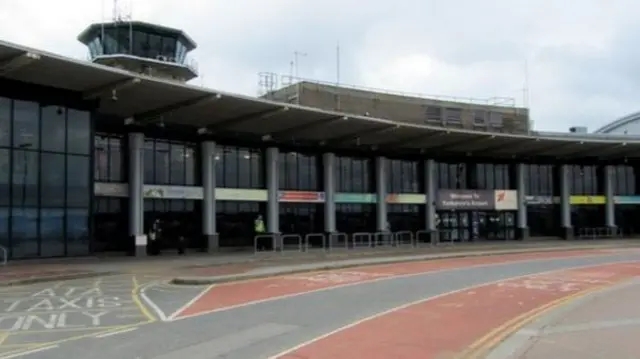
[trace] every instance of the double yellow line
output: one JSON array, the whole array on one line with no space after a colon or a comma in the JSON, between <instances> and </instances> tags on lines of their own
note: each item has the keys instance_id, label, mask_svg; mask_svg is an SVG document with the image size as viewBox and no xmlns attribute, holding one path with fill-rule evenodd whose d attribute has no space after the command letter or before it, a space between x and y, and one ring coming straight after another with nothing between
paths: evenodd
<instances>
[{"instance_id":1,"label":"double yellow line","mask_svg":"<svg viewBox=\"0 0 640 359\"><path fill-rule=\"evenodd\" d=\"M555 309L572 301L590 294L609 288L627 280L623 280L580 291L575 293L558 299L536 308L514 318L497 327L473 343L459 358L462 359L480 359L485 357L493 349L505 339L519 330L529 323Z\"/></svg>"}]
</instances>

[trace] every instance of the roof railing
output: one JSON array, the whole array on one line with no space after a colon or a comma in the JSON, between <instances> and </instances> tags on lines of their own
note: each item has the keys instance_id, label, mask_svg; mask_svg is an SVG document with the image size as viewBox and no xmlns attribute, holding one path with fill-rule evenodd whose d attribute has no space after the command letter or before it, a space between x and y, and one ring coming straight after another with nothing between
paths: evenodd
<instances>
[{"instance_id":1,"label":"roof railing","mask_svg":"<svg viewBox=\"0 0 640 359\"><path fill-rule=\"evenodd\" d=\"M270 79L268 88L261 88L261 93L265 95L302 82L337 88L356 90L383 94L425 99L483 105L502 107L516 107L516 100L512 97L501 97L479 98L460 96L438 95L400 91L340 83L308 79L289 75L280 75L275 73L261 72L260 77L268 76ZM261 78L261 86L264 86L264 82Z\"/></svg>"}]
</instances>

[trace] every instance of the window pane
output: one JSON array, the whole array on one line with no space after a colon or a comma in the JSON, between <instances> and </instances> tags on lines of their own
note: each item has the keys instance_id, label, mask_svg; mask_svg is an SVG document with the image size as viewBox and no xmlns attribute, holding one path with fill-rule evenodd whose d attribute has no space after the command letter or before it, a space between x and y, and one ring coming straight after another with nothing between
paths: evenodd
<instances>
[{"instance_id":1,"label":"window pane","mask_svg":"<svg viewBox=\"0 0 640 359\"><path fill-rule=\"evenodd\" d=\"M13 190L12 194L13 200L13 206L19 207L38 206L38 179L39 175L38 156L38 152L14 150L13 155L13 163L12 182Z\"/></svg>"},{"instance_id":2,"label":"window pane","mask_svg":"<svg viewBox=\"0 0 640 359\"><path fill-rule=\"evenodd\" d=\"M11 215L12 227L12 242L13 258L21 258L34 257L38 255L38 208L13 207Z\"/></svg>"},{"instance_id":3,"label":"window pane","mask_svg":"<svg viewBox=\"0 0 640 359\"><path fill-rule=\"evenodd\" d=\"M169 183L175 185L185 185L185 158L186 154L184 145L176 144L170 144L170 179Z\"/></svg>"},{"instance_id":4,"label":"window pane","mask_svg":"<svg viewBox=\"0 0 640 359\"><path fill-rule=\"evenodd\" d=\"M8 207L0 207L0 245L9 250L9 221L10 215Z\"/></svg>"},{"instance_id":5,"label":"window pane","mask_svg":"<svg viewBox=\"0 0 640 359\"><path fill-rule=\"evenodd\" d=\"M14 101L14 106L13 111L14 115L13 122L13 147L25 149L25 148L36 149L39 147L39 105L33 102L19 101Z\"/></svg>"},{"instance_id":6,"label":"window pane","mask_svg":"<svg viewBox=\"0 0 640 359\"><path fill-rule=\"evenodd\" d=\"M108 180L115 182L120 182L124 181L124 174L122 170L123 163L122 140L121 138L110 138L108 142L109 164L109 173Z\"/></svg>"},{"instance_id":7,"label":"window pane","mask_svg":"<svg viewBox=\"0 0 640 359\"><path fill-rule=\"evenodd\" d=\"M57 106L48 106L42 108L42 132L44 135L42 138L42 149L46 151L65 152L65 109Z\"/></svg>"},{"instance_id":8,"label":"window pane","mask_svg":"<svg viewBox=\"0 0 640 359\"><path fill-rule=\"evenodd\" d=\"M146 183L161 184L169 184L170 176L170 151L169 144L165 142L156 141L155 148L154 173L155 182L148 182Z\"/></svg>"},{"instance_id":9,"label":"window pane","mask_svg":"<svg viewBox=\"0 0 640 359\"><path fill-rule=\"evenodd\" d=\"M4 98L0 97L0 146L10 146L11 112L11 100Z\"/></svg>"},{"instance_id":10,"label":"window pane","mask_svg":"<svg viewBox=\"0 0 640 359\"><path fill-rule=\"evenodd\" d=\"M68 209L67 212L66 228L67 248L68 255L87 255L89 252L89 230L88 221L89 223L88 209Z\"/></svg>"},{"instance_id":11,"label":"window pane","mask_svg":"<svg viewBox=\"0 0 640 359\"><path fill-rule=\"evenodd\" d=\"M0 149L0 206L9 206L10 184L10 159L9 157L11 152L7 149Z\"/></svg>"},{"instance_id":12,"label":"window pane","mask_svg":"<svg viewBox=\"0 0 640 359\"><path fill-rule=\"evenodd\" d=\"M83 156L67 156L67 207L79 207L83 208L89 206L89 157Z\"/></svg>"},{"instance_id":13,"label":"window pane","mask_svg":"<svg viewBox=\"0 0 640 359\"><path fill-rule=\"evenodd\" d=\"M196 154L194 149L191 147L187 147L185 155L185 164L186 178L185 185L196 185L196 168L195 164L196 158L195 159Z\"/></svg>"},{"instance_id":14,"label":"window pane","mask_svg":"<svg viewBox=\"0 0 640 359\"><path fill-rule=\"evenodd\" d=\"M40 224L41 252L41 256L47 257L62 256L65 254L64 238L64 210L59 208L60 209L41 209L40 216Z\"/></svg>"},{"instance_id":15,"label":"window pane","mask_svg":"<svg viewBox=\"0 0 640 359\"><path fill-rule=\"evenodd\" d=\"M65 155L61 154L41 153L41 207L64 207L65 203L65 193L64 172L60 170L65 167Z\"/></svg>"},{"instance_id":16,"label":"window pane","mask_svg":"<svg viewBox=\"0 0 640 359\"><path fill-rule=\"evenodd\" d=\"M154 163L155 152L154 149L154 141L145 141L144 146L143 152L144 172L144 183L149 184L155 184Z\"/></svg>"},{"instance_id":17,"label":"window pane","mask_svg":"<svg viewBox=\"0 0 640 359\"><path fill-rule=\"evenodd\" d=\"M82 154L89 154L91 137L91 117L89 112L76 110L72 109L68 109L67 120L67 137L68 143L67 150L69 153Z\"/></svg>"}]
</instances>

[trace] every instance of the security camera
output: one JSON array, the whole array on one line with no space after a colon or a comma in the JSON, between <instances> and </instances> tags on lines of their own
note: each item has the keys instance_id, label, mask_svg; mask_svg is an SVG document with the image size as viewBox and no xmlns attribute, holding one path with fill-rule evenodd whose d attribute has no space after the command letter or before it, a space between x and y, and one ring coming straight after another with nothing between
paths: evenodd
<instances>
[{"instance_id":1,"label":"security camera","mask_svg":"<svg viewBox=\"0 0 640 359\"><path fill-rule=\"evenodd\" d=\"M116 102L114 101L118 101L117 92L116 90L112 90L111 97L111 101Z\"/></svg>"}]
</instances>

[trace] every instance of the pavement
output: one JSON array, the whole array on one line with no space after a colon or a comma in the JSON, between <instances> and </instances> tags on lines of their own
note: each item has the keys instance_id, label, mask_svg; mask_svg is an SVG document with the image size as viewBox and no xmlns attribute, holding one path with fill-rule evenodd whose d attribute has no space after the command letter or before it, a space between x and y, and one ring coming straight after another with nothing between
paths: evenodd
<instances>
[{"instance_id":1,"label":"pavement","mask_svg":"<svg viewBox=\"0 0 640 359\"><path fill-rule=\"evenodd\" d=\"M210 254L194 253L186 256L166 255L142 258L123 257L111 258L97 258L93 257L15 261L4 267L0 267L0 287L70 279L89 278L120 274L129 274L171 277L176 284L201 285L317 270L355 267L368 264L431 260L435 259L531 252L562 251L588 249L607 249L640 247L640 240L569 241L561 240L533 240L522 242L499 242L471 243L431 247L412 248L408 247L392 248L324 251L294 252L277 253L273 252L249 253L228 253Z\"/></svg>"},{"instance_id":2,"label":"pavement","mask_svg":"<svg viewBox=\"0 0 640 359\"><path fill-rule=\"evenodd\" d=\"M0 288L0 359L18 358L51 359L90 356L97 359L188 358L331 358L352 357L445 358L452 353L460 354L473 344L482 349L489 346L474 344L483 336L523 313L563 298L589 290L596 286L639 274L640 254L638 249L601 249L593 250L509 254L381 264L364 267L305 273L200 286L172 285L166 277L143 274L122 274ZM558 277L538 277L554 270ZM559 282L545 285L552 278ZM344 348L341 352L330 348Z\"/></svg>"},{"instance_id":3,"label":"pavement","mask_svg":"<svg viewBox=\"0 0 640 359\"><path fill-rule=\"evenodd\" d=\"M207 358L244 359L369 357L374 358L483 358L489 355L504 355L504 346L516 332L546 312L606 287L615 288L620 282L640 278L640 249L624 243L624 248L614 248L610 245L580 250L568 246L563 249L523 248L523 253L495 253L484 247L480 250L447 249L449 257L417 259L435 253L421 253L408 258L388 252L345 260L318 258L312 263L321 269L335 265L340 269L314 270L300 258L272 258L218 265L204 258L186 263L189 258L165 258L168 267L164 272L144 266L123 265L117 273L112 262L102 267L108 275L0 287L0 359L20 358L51 359L77 357L139 359ZM171 282L176 270L188 274L201 273L204 279L223 278L219 282L203 285L176 285ZM269 278L250 278L229 282L229 270L241 266L245 275L253 271ZM65 263L44 263L51 272ZM277 274L272 268L288 268L289 272ZM90 264L76 264L71 266L78 270ZM148 259L153 266L162 264L156 259ZM520 347L512 343L506 353Z\"/></svg>"}]
</instances>

